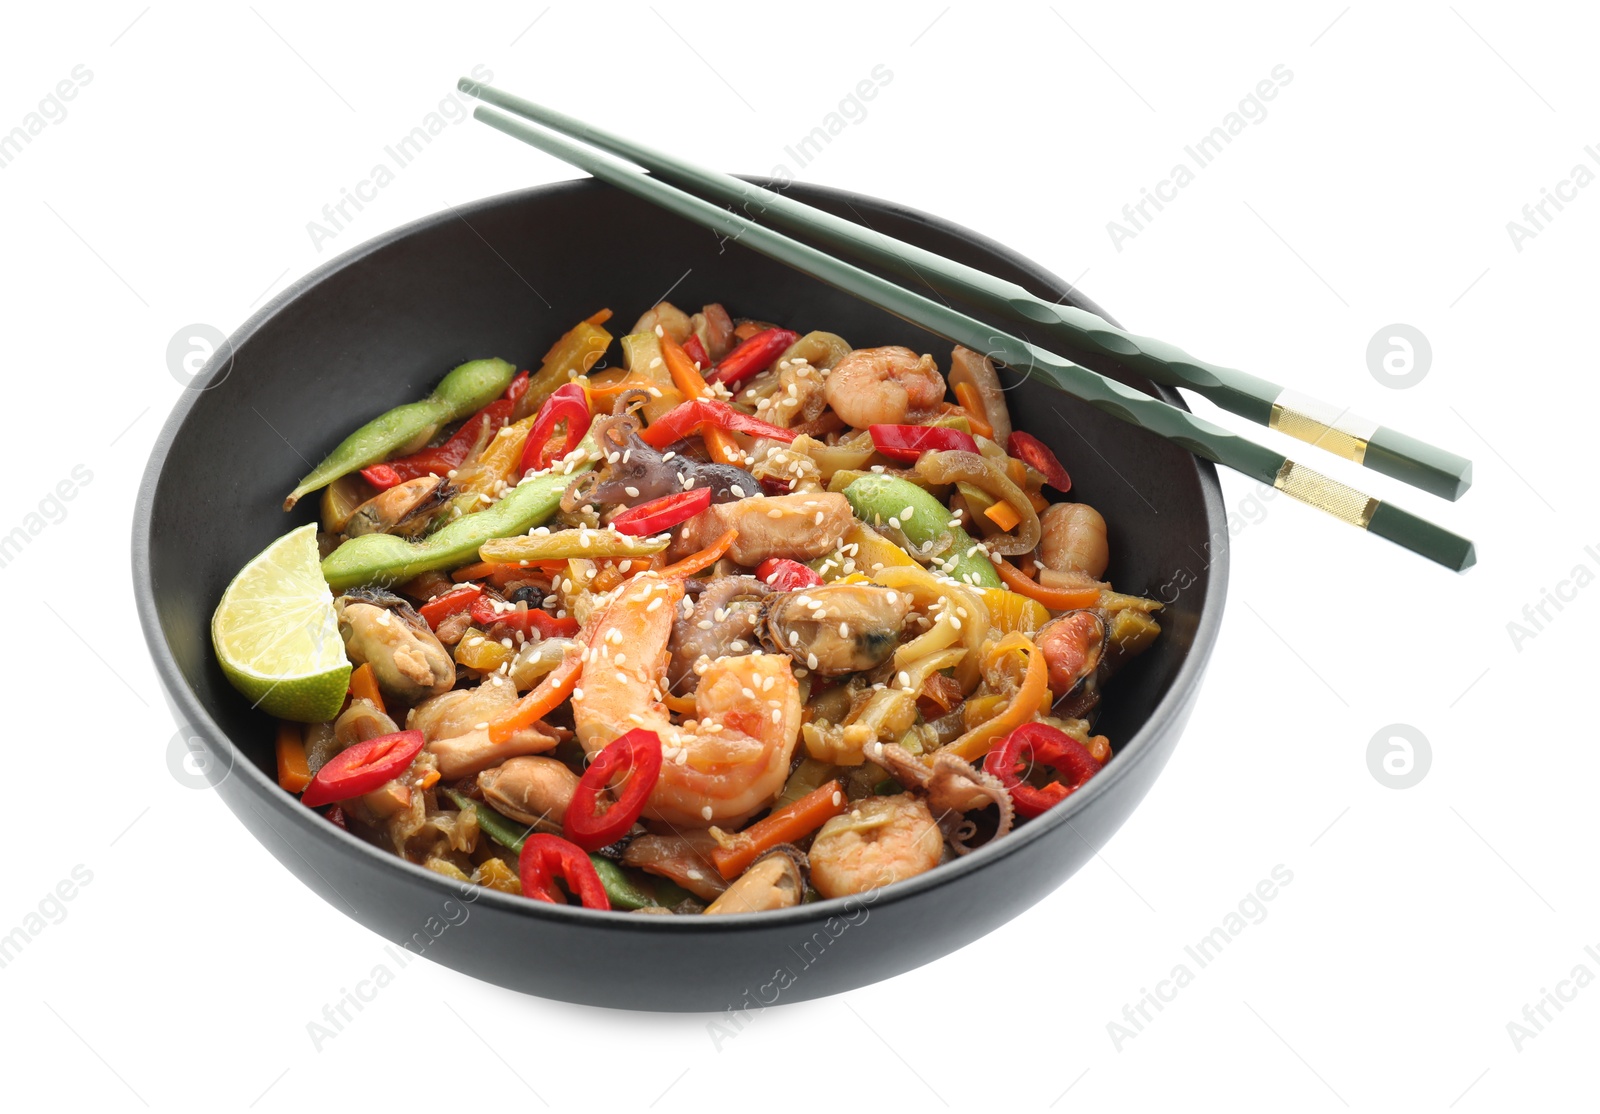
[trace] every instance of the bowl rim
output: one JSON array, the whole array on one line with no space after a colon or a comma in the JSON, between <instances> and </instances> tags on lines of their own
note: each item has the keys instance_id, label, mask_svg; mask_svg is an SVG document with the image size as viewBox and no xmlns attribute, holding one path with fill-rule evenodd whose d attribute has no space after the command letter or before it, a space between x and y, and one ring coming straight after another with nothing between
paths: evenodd
<instances>
[{"instance_id":1,"label":"bowl rim","mask_svg":"<svg viewBox=\"0 0 1600 1114\"><path fill-rule=\"evenodd\" d=\"M550 197L611 188L590 177L536 185L487 197L419 217L350 248L292 281L240 324L175 403L151 449L136 495L131 536L134 596L141 626L165 693L186 726L228 761L224 777L242 777L256 800L270 808L279 819L333 841L397 882L419 882L441 893L535 919L643 933L724 933L815 925L864 905L895 904L959 881L1064 826L1136 767L1193 700L1216 642L1226 599L1230 552L1220 482L1214 464L1194 456L1212 546L1205 565L1209 576L1190 647L1167 691L1137 731L1118 750L1104 770L1059 805L1002 838L919 875L858 895L817 901L782 910L711 917L640 917L621 910L601 911L529 900L485 887L462 884L384 850L330 824L279 787L214 720L189 685L169 647L156 608L150 556L153 504L173 442L205 389L231 357L285 307L337 273L410 236L476 215ZM946 219L898 203L837 188L750 176L746 180L853 206L864 204L959 239L1008 262L1040 283L1068 290L1075 303L1115 324L1116 320L1065 280L1010 247ZM1188 409L1173 388L1154 385L1163 401Z\"/></svg>"}]
</instances>

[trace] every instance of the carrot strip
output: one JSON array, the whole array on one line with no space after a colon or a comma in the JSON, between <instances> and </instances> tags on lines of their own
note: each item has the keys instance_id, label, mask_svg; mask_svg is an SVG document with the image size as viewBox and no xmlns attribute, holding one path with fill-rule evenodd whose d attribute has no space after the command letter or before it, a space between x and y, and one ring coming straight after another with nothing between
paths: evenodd
<instances>
[{"instance_id":1,"label":"carrot strip","mask_svg":"<svg viewBox=\"0 0 1600 1114\"><path fill-rule=\"evenodd\" d=\"M968 382L960 382L953 389L956 397L967 416L972 433L993 440L994 432L993 426L988 422L976 385Z\"/></svg>"},{"instance_id":2,"label":"carrot strip","mask_svg":"<svg viewBox=\"0 0 1600 1114\"><path fill-rule=\"evenodd\" d=\"M352 672L349 682L349 691L353 697L367 700L381 714L386 714L386 709L371 663L363 663Z\"/></svg>"},{"instance_id":3,"label":"carrot strip","mask_svg":"<svg viewBox=\"0 0 1600 1114\"><path fill-rule=\"evenodd\" d=\"M1010 589L1037 601L1053 611L1075 610L1093 606L1099 599L1100 591L1099 587L1074 589L1059 589L1047 588L1027 576L1019 569L1000 558L995 561L996 570L1003 583Z\"/></svg>"},{"instance_id":4,"label":"carrot strip","mask_svg":"<svg viewBox=\"0 0 1600 1114\"><path fill-rule=\"evenodd\" d=\"M1007 635L989 651L991 662L1004 653L1020 650L1028 654L1028 663L1023 680L1016 693L1000 714L970 730L937 752L953 754L969 762L974 762L983 757L1009 732L1037 715L1048 692L1048 667L1043 654L1033 642L1020 634Z\"/></svg>"},{"instance_id":5,"label":"carrot strip","mask_svg":"<svg viewBox=\"0 0 1600 1114\"><path fill-rule=\"evenodd\" d=\"M499 744L505 742L518 731L529 727L553 711L573 694L581 673L581 654L575 650L567 655L558 666L544 677L540 683L507 712L489 722L488 733L491 743Z\"/></svg>"},{"instance_id":6,"label":"carrot strip","mask_svg":"<svg viewBox=\"0 0 1600 1114\"><path fill-rule=\"evenodd\" d=\"M488 561L480 561L456 570L450 574L452 580L458 583L471 580L487 579L495 577L510 578L520 578L532 575L543 565L551 562L514 562L500 563Z\"/></svg>"},{"instance_id":7,"label":"carrot strip","mask_svg":"<svg viewBox=\"0 0 1600 1114\"><path fill-rule=\"evenodd\" d=\"M775 810L762 820L731 837L731 846L719 847L711 852L712 861L723 878L731 881L744 871L758 856L778 844L795 841L814 831L829 819L846 811L850 806L839 780L832 780L791 804Z\"/></svg>"},{"instance_id":8,"label":"carrot strip","mask_svg":"<svg viewBox=\"0 0 1600 1114\"><path fill-rule=\"evenodd\" d=\"M587 323L596 326L603 326L613 315L613 311L608 308L604 308L585 319Z\"/></svg>"},{"instance_id":9,"label":"carrot strip","mask_svg":"<svg viewBox=\"0 0 1600 1114\"><path fill-rule=\"evenodd\" d=\"M673 564L664 567L658 571L661 576L685 578L713 565L726 553L738 535L737 529L730 529L708 547Z\"/></svg>"},{"instance_id":10,"label":"carrot strip","mask_svg":"<svg viewBox=\"0 0 1600 1114\"><path fill-rule=\"evenodd\" d=\"M425 790L431 787L441 780L441 776L437 769L429 770L423 774L420 780L420 787Z\"/></svg>"},{"instance_id":11,"label":"carrot strip","mask_svg":"<svg viewBox=\"0 0 1600 1114\"><path fill-rule=\"evenodd\" d=\"M992 504L984 509L984 515L1005 531L1009 531L1021 521L1020 515L1009 503L1001 501Z\"/></svg>"},{"instance_id":12,"label":"carrot strip","mask_svg":"<svg viewBox=\"0 0 1600 1114\"><path fill-rule=\"evenodd\" d=\"M664 361L674 383L687 399L714 397L708 385L690 357L672 337L664 334L660 339L660 347ZM743 453L730 432L707 424L700 433L713 460L719 463L743 466Z\"/></svg>"},{"instance_id":13,"label":"carrot strip","mask_svg":"<svg viewBox=\"0 0 1600 1114\"><path fill-rule=\"evenodd\" d=\"M299 726L290 721L279 721L276 740L276 754L279 785L286 791L297 794L301 792L309 785L312 778L305 747Z\"/></svg>"}]
</instances>

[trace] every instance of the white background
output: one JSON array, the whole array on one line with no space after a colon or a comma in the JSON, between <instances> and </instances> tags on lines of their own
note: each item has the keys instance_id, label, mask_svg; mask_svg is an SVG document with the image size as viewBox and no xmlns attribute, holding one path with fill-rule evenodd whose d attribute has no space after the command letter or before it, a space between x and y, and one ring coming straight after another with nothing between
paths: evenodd
<instances>
[{"instance_id":1,"label":"white background","mask_svg":"<svg viewBox=\"0 0 1600 1114\"><path fill-rule=\"evenodd\" d=\"M1600 976L1600 904L1594 892L1594 636L1600 589L1587 585L1520 644L1506 626L1600 551L1592 486L1594 252L1600 185L1586 188L1518 251L1505 227L1600 144L1592 77L1595 28L1579 5L1029 5L821 5L501 6L155 5L12 6L0 32L0 133L17 124L80 63L93 79L0 175L10 479L0 497L0 534L19 524L79 464L93 477L9 567L9 849L0 890L0 934L12 929L79 863L93 879L0 975L0 1051L11 1101L93 1100L99 1109L345 1109L382 1094L503 1109L907 1104L1110 1110L1185 1108L1200 1094L1243 1110L1572 1108L1590 1088L1600 989L1586 988L1519 1050L1506 1025L1580 963ZM718 1049L703 1017L634 1015L541 1002L414 961L344 1033L315 1051L305 1026L384 957L382 941L309 893L252 840L215 797L168 772L173 731L135 621L126 556L131 500L151 442L182 389L165 363L169 339L193 322L231 330L292 278L374 234L451 204L569 175L563 167L469 121L452 127L319 254L305 229L477 64L503 86L734 172L773 171L904 201L992 235L1080 284L1128 326L1294 385L1474 458L1477 486L1452 506L1335 462L1328 470L1476 538L1481 563L1460 577L1225 474L1225 495L1238 523L1226 624L1189 733L1149 798L1094 863L1011 925L935 965L845 996L769 1010ZM1120 252L1105 228L1280 63L1294 75L1255 123ZM1226 951L1120 1050L1107 1028L1280 863L1294 878ZM1368 372L1368 340L1398 322L1430 338L1434 362L1418 386L1395 391ZM868 112L802 170L784 154L879 63L894 75ZM1396 722L1426 737L1432 765L1411 789L1390 789L1369 769L1369 741Z\"/></svg>"}]
</instances>

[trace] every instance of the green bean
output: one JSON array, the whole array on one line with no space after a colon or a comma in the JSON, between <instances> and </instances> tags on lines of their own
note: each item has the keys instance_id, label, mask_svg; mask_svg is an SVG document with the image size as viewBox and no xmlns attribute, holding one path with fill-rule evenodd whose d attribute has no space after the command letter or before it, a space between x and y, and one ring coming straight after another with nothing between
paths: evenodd
<instances>
[{"instance_id":1,"label":"green bean","mask_svg":"<svg viewBox=\"0 0 1600 1114\"><path fill-rule=\"evenodd\" d=\"M946 534L950 537L949 545L934 562L937 570L962 583L978 587L998 588L1003 586L992 562L981 548L973 553L976 543L960 526L950 526L951 512L930 493L910 481L885 475L867 475L854 480L843 492L857 517L870 525L897 527L911 544L920 548L936 543Z\"/></svg>"},{"instance_id":2,"label":"green bean","mask_svg":"<svg viewBox=\"0 0 1600 1114\"><path fill-rule=\"evenodd\" d=\"M419 543L389 534L370 534L346 540L321 563L324 577L335 592L358 586L392 586L424 572L458 567L477 560L480 548L489 540L523 533L545 522L559 507L561 496L575 476L593 467L589 452L571 474L555 471L524 480L493 506L455 519ZM587 437L583 445L592 449L594 442Z\"/></svg>"},{"instance_id":3,"label":"green bean","mask_svg":"<svg viewBox=\"0 0 1600 1114\"><path fill-rule=\"evenodd\" d=\"M342 476L381 461L398 452L420 450L443 425L466 417L487 405L505 391L515 373L515 366L501 359L481 359L462 364L446 375L427 399L394 408L360 427L343 441L297 485L284 502L284 510L291 510L302 496L323 487Z\"/></svg>"},{"instance_id":4,"label":"green bean","mask_svg":"<svg viewBox=\"0 0 1600 1114\"><path fill-rule=\"evenodd\" d=\"M596 529L583 527L541 533L525 534L489 540L480 547L479 555L483 561L506 564L522 561L531 562L577 559L648 557L666 550L670 540L665 537L635 537L618 533L610 529Z\"/></svg>"}]
</instances>

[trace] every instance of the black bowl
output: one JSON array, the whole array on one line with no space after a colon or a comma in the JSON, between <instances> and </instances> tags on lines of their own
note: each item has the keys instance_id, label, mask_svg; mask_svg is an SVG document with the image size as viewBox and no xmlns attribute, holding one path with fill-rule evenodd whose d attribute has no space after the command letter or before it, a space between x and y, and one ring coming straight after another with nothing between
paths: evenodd
<instances>
[{"instance_id":1,"label":"black bowl","mask_svg":"<svg viewBox=\"0 0 1600 1114\"><path fill-rule=\"evenodd\" d=\"M233 573L274 538L315 516L314 497L290 516L278 509L293 482L358 423L386 408L422 396L447 369L470 358L497 355L533 367L556 335L604 305L625 325L665 295L685 307L719 299L737 314L837 332L862 345L902 344L946 358L948 343L606 186L585 180L526 190L420 220L341 256L287 290L239 329L179 402L162 431L142 482L133 533L134 580L143 627L175 717L209 763L218 792L255 837L312 890L381 935L477 978L546 997L606 1006L658 1010L710 1010L833 994L907 971L981 937L1037 901L1093 856L1141 800L1175 745L1192 707L1224 607L1227 532L1215 470L1187 452L1033 382L1009 380L1013 420L1055 447L1074 477L1073 495L1098 507L1109 523L1113 584L1169 600L1159 642L1115 681L1099 724L1118 751L1105 770L1065 803L989 848L863 898L827 901L762 915L699 918L600 913L462 887L337 829L276 786L271 720L250 710L214 662L208 633L211 613ZM794 185L794 197L1099 313L1058 277L984 237L902 207L842 192ZM1108 366L1107 371L1181 406L1175 393Z\"/></svg>"}]
</instances>

